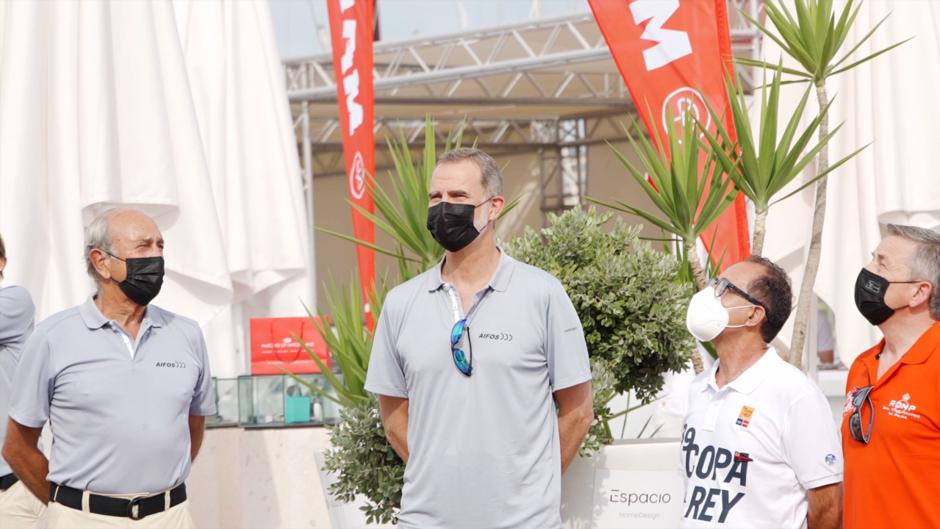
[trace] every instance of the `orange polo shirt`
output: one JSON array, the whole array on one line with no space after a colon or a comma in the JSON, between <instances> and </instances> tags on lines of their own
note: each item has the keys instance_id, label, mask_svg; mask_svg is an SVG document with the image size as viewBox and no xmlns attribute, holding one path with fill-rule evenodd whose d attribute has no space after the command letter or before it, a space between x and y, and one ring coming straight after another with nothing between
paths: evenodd
<instances>
[{"instance_id":1,"label":"orange polo shirt","mask_svg":"<svg viewBox=\"0 0 940 529\"><path fill-rule=\"evenodd\" d=\"M884 341L860 355L853 364L848 374L846 405L843 412L842 439L845 464L844 477L844 529L898 529L940 528L940 323L935 323L877 382L878 362L877 356L884 348ZM869 445L854 441L849 430L848 419L852 412L851 395L854 389L874 384L870 397L875 408ZM867 429L869 407L863 403L862 426Z\"/></svg>"}]
</instances>

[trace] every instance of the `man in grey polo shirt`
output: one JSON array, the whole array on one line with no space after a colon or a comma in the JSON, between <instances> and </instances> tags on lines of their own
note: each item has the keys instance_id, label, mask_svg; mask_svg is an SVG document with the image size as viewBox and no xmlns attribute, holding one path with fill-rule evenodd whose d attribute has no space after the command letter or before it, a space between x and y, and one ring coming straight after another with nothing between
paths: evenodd
<instances>
[{"instance_id":1,"label":"man in grey polo shirt","mask_svg":"<svg viewBox=\"0 0 940 529\"><path fill-rule=\"evenodd\" d=\"M390 443L406 463L399 527L408 529L560 529L560 475L577 453L592 420L591 372L580 320L561 284L550 274L512 259L495 245L494 224L503 206L502 177L493 158L475 149L458 149L442 155L432 176L427 228L447 251L441 264L392 290L386 297L376 331L365 388L378 395L383 423Z\"/></svg>"},{"instance_id":2,"label":"man in grey polo shirt","mask_svg":"<svg viewBox=\"0 0 940 529\"><path fill-rule=\"evenodd\" d=\"M215 414L206 347L197 323L149 304L161 288L164 272L162 235L153 220L135 209L114 209L101 214L87 227L85 246L88 271L97 282L98 292L83 304L56 314L41 323L27 342L17 373L3 454L23 482L42 500L50 502L43 522L47 528L148 527L193 527L187 507L184 483L203 436L205 416ZM49 461L35 448L42 427L49 420L53 442Z\"/></svg>"},{"instance_id":3,"label":"man in grey polo shirt","mask_svg":"<svg viewBox=\"0 0 940 529\"><path fill-rule=\"evenodd\" d=\"M10 396L15 372L24 343L33 330L33 324L35 309L30 295L26 289L18 286L0 287L0 415L3 419L0 423L0 443L5 435L6 425L5 416L9 408ZM0 529L24 529L34 527L43 511L43 505L18 479L6 461L0 456ZM6 248L0 236L0 282L7 264Z\"/></svg>"}]
</instances>

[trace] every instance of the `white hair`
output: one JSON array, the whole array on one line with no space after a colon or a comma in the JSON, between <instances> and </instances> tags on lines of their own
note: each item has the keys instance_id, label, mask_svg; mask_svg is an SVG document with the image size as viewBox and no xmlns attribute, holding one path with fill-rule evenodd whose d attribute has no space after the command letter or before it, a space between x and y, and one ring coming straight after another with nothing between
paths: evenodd
<instances>
[{"instance_id":1,"label":"white hair","mask_svg":"<svg viewBox=\"0 0 940 529\"><path fill-rule=\"evenodd\" d=\"M96 270L90 254L92 250L99 249L113 255L115 251L114 249L110 231L110 220L115 216L122 213L133 212L140 213L137 209L122 207L114 207L102 211L97 214L84 230L84 251L86 266L86 270L89 276L97 282L100 278Z\"/></svg>"}]
</instances>

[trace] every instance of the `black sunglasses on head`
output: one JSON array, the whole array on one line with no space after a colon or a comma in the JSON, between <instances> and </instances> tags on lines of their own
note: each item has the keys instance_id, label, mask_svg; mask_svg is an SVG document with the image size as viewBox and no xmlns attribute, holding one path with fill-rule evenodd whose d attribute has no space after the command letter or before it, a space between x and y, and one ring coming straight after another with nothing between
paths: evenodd
<instances>
[{"instance_id":1,"label":"black sunglasses on head","mask_svg":"<svg viewBox=\"0 0 940 529\"><path fill-rule=\"evenodd\" d=\"M714 288L715 295L718 299L725 293L730 290L737 294L753 305L759 306L765 310L765 312L770 312L766 304L755 298L739 287L735 285L725 278L714 278L709 285Z\"/></svg>"}]
</instances>

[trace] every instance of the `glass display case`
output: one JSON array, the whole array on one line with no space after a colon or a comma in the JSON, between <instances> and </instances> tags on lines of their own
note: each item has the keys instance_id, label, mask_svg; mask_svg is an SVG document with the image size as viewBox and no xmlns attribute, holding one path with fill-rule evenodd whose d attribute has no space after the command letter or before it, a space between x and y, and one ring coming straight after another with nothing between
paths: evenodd
<instances>
[{"instance_id":1,"label":"glass display case","mask_svg":"<svg viewBox=\"0 0 940 529\"><path fill-rule=\"evenodd\" d=\"M212 378L212 391L216 400L217 410L216 415L207 418L207 427L218 427L237 426L239 423L239 416L237 379L231 378Z\"/></svg>"},{"instance_id":2,"label":"glass display case","mask_svg":"<svg viewBox=\"0 0 940 529\"><path fill-rule=\"evenodd\" d=\"M246 428L334 424L339 420L338 406L332 401L323 397L306 385L287 375L246 376L237 378L237 409L238 425ZM297 376L304 381L320 388L326 388L330 385L322 374L305 374Z\"/></svg>"}]
</instances>

